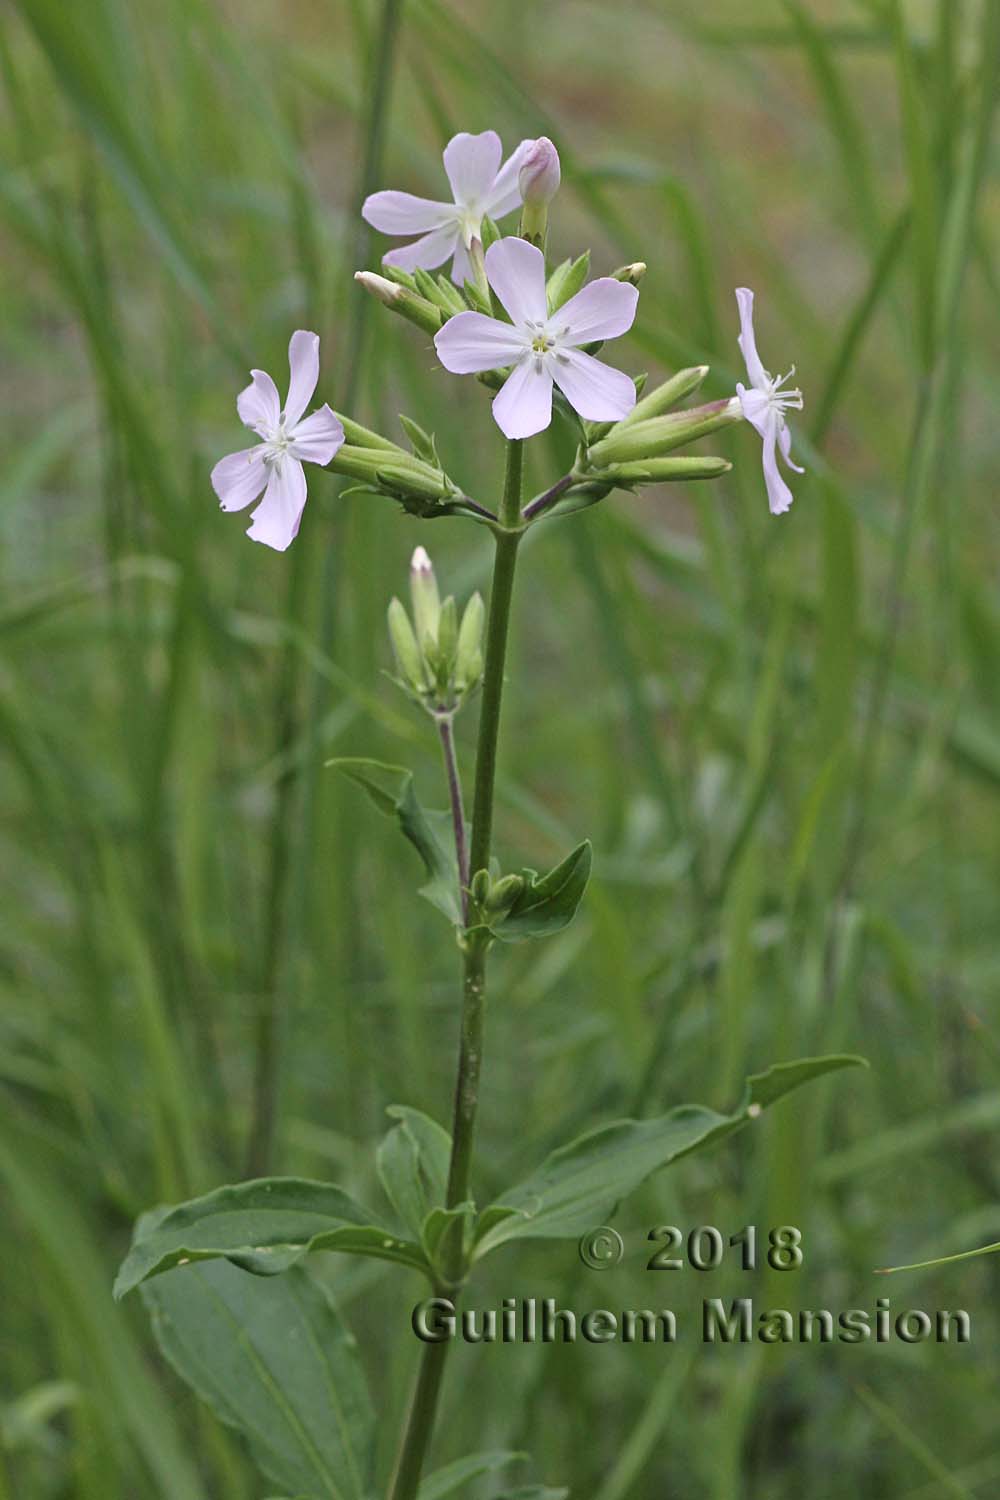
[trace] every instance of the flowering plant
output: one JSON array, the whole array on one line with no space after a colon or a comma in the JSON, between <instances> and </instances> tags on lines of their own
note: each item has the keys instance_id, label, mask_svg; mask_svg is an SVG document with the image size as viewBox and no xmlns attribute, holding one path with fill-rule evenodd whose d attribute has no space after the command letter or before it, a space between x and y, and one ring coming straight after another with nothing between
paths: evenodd
<instances>
[{"instance_id":1,"label":"flowering plant","mask_svg":"<svg viewBox=\"0 0 1000 1500\"><path fill-rule=\"evenodd\" d=\"M751 1123L781 1096L816 1077L860 1060L840 1055L785 1062L751 1078L731 1114L687 1104L657 1117L608 1123L553 1151L529 1177L484 1202L473 1166L484 1051L488 962L495 945L541 939L571 923L586 892L592 845L583 839L548 872L502 868L493 849L494 792L509 629L521 542L540 521L604 502L611 493L666 481L713 479L731 467L723 458L678 452L699 438L746 419L761 434L769 508L784 512L792 501L775 456L791 461L785 412L803 400L767 374L755 350L751 292L739 290L740 338L750 385L699 407L681 405L707 378L707 366L684 369L652 388L598 357L607 341L627 334L637 316L644 265L638 262L588 282L589 254L550 263L547 218L562 176L557 151L548 139L522 142L505 163L497 135L455 136L443 153L453 201L434 201L395 191L375 192L363 205L369 223L388 234L418 237L383 256L384 273L357 272L361 286L428 336L447 371L476 378L492 395L492 415L506 442L505 482L498 501L470 492L444 468L436 439L403 417L409 448L325 406L305 416L319 377L319 338L301 329L290 340L290 388L283 408L272 378L257 369L236 402L239 416L261 441L218 462L211 479L224 511L243 509L262 497L247 535L282 552L295 540L306 499L305 462L327 466L422 519L455 517L489 529L496 549L488 609L477 593L462 607L441 595L428 551L418 546L411 562L410 610L393 598L387 616L397 684L431 722L440 744L447 810L425 810L408 769L359 758L331 763L391 819L419 856L426 877L420 891L452 927L462 965L458 1057L450 1130L411 1107L398 1106L375 1160L387 1207L371 1210L333 1184L279 1176L250 1180L144 1216L118 1276L118 1296L142 1284L162 1344L177 1369L231 1421L243 1427L264 1472L290 1495L415 1500L430 1452L448 1344L425 1344L389 1480L375 1481L373 1416L356 1350L303 1263L319 1250L379 1259L422 1277L435 1294L456 1300L479 1262L502 1245L526 1239L570 1240L604 1219L651 1174ZM572 435L576 455L567 471L530 499L523 495L525 442L557 421ZM463 792L455 720L475 700L479 716L471 810ZM271 1403L256 1389L236 1395L229 1355L233 1341L253 1347ZM472 1455L434 1476L425 1494L443 1495L491 1465L491 1456ZM521 206L519 233L502 237L496 222ZM229 1339L210 1336L220 1305L227 1311ZM522 1488L522 1498L566 1493ZM450 277L430 274L450 259Z\"/></svg>"}]
</instances>

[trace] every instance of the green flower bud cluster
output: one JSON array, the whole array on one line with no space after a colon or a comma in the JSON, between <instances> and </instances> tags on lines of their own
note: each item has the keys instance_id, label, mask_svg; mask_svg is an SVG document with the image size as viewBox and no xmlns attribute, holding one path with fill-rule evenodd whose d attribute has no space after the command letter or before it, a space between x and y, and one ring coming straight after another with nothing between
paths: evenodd
<instances>
[{"instance_id":1,"label":"green flower bud cluster","mask_svg":"<svg viewBox=\"0 0 1000 1500\"><path fill-rule=\"evenodd\" d=\"M365 271L355 272L355 280L386 306L433 336L450 317L470 309L490 314L492 310L487 283L481 278L482 285L468 280L461 289L446 275L417 268L412 273L390 265L384 267L386 275ZM497 237L496 227L488 220L483 221L483 243L478 246L478 255L481 262L483 248Z\"/></svg>"},{"instance_id":2,"label":"green flower bud cluster","mask_svg":"<svg viewBox=\"0 0 1000 1500\"><path fill-rule=\"evenodd\" d=\"M637 462L662 456L740 419L739 404L728 398L702 406L635 419L633 414L613 426L607 433L587 448L588 465L598 468L623 463ZM661 391L654 391L647 399L637 403L636 409L651 402L649 410L656 411L656 401Z\"/></svg>"},{"instance_id":3,"label":"green flower bud cluster","mask_svg":"<svg viewBox=\"0 0 1000 1500\"><path fill-rule=\"evenodd\" d=\"M456 712L480 682L483 668L482 642L485 619L484 604L478 591L469 599L460 622L453 596L441 601L433 567L424 547L417 547L411 562L410 579L412 619L398 597L391 601L388 611L388 627L397 669L396 683L434 716Z\"/></svg>"},{"instance_id":4,"label":"green flower bud cluster","mask_svg":"<svg viewBox=\"0 0 1000 1500\"><path fill-rule=\"evenodd\" d=\"M470 895L482 918L493 925L506 915L525 888L525 879L521 875L511 874L494 879L486 869L476 872L470 884Z\"/></svg>"},{"instance_id":5,"label":"green flower bud cluster","mask_svg":"<svg viewBox=\"0 0 1000 1500\"><path fill-rule=\"evenodd\" d=\"M684 369L646 394L646 376L636 377L637 402L631 412L617 423L581 423L583 437L572 470L550 490L529 503L523 513L529 521L541 515L565 515L603 501L615 488L633 489L645 484L673 481L692 481L719 477L732 467L726 459L713 456L671 456L674 450L743 419L739 399L730 398L679 411L671 409L700 386L708 372L708 365ZM576 279L587 272L577 263L565 262L548 280L549 305L560 305L565 296L574 294ZM615 273L619 280L641 275L645 268L638 264Z\"/></svg>"},{"instance_id":6,"label":"green flower bud cluster","mask_svg":"<svg viewBox=\"0 0 1000 1500\"><path fill-rule=\"evenodd\" d=\"M346 440L329 465L331 470L358 480L358 489L383 494L397 500L410 512L419 515L448 514L463 501L462 493L441 467L432 437L408 418L400 418L413 446L412 452L340 414Z\"/></svg>"}]
</instances>

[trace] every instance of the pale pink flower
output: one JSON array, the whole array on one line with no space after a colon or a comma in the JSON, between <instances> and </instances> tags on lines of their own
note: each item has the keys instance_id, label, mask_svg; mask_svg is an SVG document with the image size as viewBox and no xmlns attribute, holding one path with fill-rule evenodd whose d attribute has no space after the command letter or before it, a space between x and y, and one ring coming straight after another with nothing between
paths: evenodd
<instances>
[{"instance_id":1,"label":"pale pink flower","mask_svg":"<svg viewBox=\"0 0 1000 1500\"><path fill-rule=\"evenodd\" d=\"M739 287L736 291L741 327L738 342L746 364L750 388L738 383L736 389L743 415L761 435L763 446L763 468L770 510L774 515L786 512L792 504L793 496L778 468L776 448L787 466L799 473L806 472L790 459L791 435L785 419L786 409L803 409L803 398L800 389L782 390L782 386L795 372L794 364L786 375L772 378L763 366L756 348L753 324L753 291Z\"/></svg>"},{"instance_id":2,"label":"pale pink flower","mask_svg":"<svg viewBox=\"0 0 1000 1500\"><path fill-rule=\"evenodd\" d=\"M442 156L452 192L453 202L429 200L402 191L386 190L368 196L362 208L363 218L378 231L395 236L419 235L413 242L385 253L383 262L406 271L437 268L452 256L452 279L460 286L474 279L467 252L473 240L482 240L482 218L500 219L522 204L517 177L523 153L534 143L525 140L501 167L502 144L496 132L489 130L477 135L462 132L452 138Z\"/></svg>"},{"instance_id":3,"label":"pale pink flower","mask_svg":"<svg viewBox=\"0 0 1000 1500\"><path fill-rule=\"evenodd\" d=\"M224 512L244 509L264 493L262 502L252 514L248 537L283 552L297 534L307 495L303 461L327 465L345 440L342 424L327 404L303 418L303 413L316 388L319 372L319 336L301 329L292 335L289 346L290 383L283 411L274 381L263 370L251 370L252 382L237 398L237 411L244 425L256 432L260 440L256 446L231 454L219 461L212 470L211 481Z\"/></svg>"},{"instance_id":4,"label":"pale pink flower","mask_svg":"<svg viewBox=\"0 0 1000 1500\"><path fill-rule=\"evenodd\" d=\"M635 404L636 394L632 379L582 351L579 346L624 334L633 324L638 298L637 288L608 277L592 281L550 316L547 306L545 260L541 250L519 238L507 238L494 243L485 254L485 267L490 286L510 317L510 324L474 311L458 313L435 335L435 345L442 364L453 373L467 374L514 366L492 405L497 425L508 438L526 438L546 428L551 421L552 387L555 382L582 419L613 422L625 416Z\"/></svg>"}]
</instances>

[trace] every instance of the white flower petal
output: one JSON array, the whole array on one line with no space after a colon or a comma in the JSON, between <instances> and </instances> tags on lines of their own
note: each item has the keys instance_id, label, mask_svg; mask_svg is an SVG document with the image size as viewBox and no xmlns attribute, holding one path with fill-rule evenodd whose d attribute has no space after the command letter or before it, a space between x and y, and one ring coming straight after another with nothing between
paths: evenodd
<instances>
[{"instance_id":1,"label":"white flower petal","mask_svg":"<svg viewBox=\"0 0 1000 1500\"><path fill-rule=\"evenodd\" d=\"M526 153L535 143L529 139L521 142L501 168L496 177L484 206L484 212L496 221L520 206L522 200L518 180L521 164Z\"/></svg>"},{"instance_id":2,"label":"white flower petal","mask_svg":"<svg viewBox=\"0 0 1000 1500\"><path fill-rule=\"evenodd\" d=\"M771 403L767 392L752 387L748 388L741 383L737 383L737 394L744 418L749 421L763 437L771 407Z\"/></svg>"},{"instance_id":3,"label":"white flower petal","mask_svg":"<svg viewBox=\"0 0 1000 1500\"><path fill-rule=\"evenodd\" d=\"M501 140L495 131L489 130L477 135L461 132L451 139L443 154L443 159L456 204L483 206L493 185L500 167L502 152Z\"/></svg>"},{"instance_id":4,"label":"white flower petal","mask_svg":"<svg viewBox=\"0 0 1000 1500\"><path fill-rule=\"evenodd\" d=\"M279 551L285 551L297 534L307 495L305 475L301 463L286 455L273 469L262 501L252 516L252 524L246 533L249 537Z\"/></svg>"},{"instance_id":5,"label":"white flower petal","mask_svg":"<svg viewBox=\"0 0 1000 1500\"><path fill-rule=\"evenodd\" d=\"M569 350L562 353L550 362L552 375L567 399L581 417L591 421L614 421L626 416L634 407L636 400L635 385L629 376L578 350Z\"/></svg>"},{"instance_id":6,"label":"white flower petal","mask_svg":"<svg viewBox=\"0 0 1000 1500\"><path fill-rule=\"evenodd\" d=\"M459 239L459 230L456 222L451 222L427 234L407 245L395 248L383 255L383 263L411 272L418 268L430 270L442 265L454 252Z\"/></svg>"},{"instance_id":7,"label":"white flower petal","mask_svg":"<svg viewBox=\"0 0 1000 1500\"><path fill-rule=\"evenodd\" d=\"M316 388L319 375L319 335L305 330L297 330L291 337L289 349L290 383L284 411L286 426L290 427L299 421Z\"/></svg>"},{"instance_id":8,"label":"white flower petal","mask_svg":"<svg viewBox=\"0 0 1000 1500\"><path fill-rule=\"evenodd\" d=\"M402 191L386 190L369 195L362 206L362 217L375 229L385 234L406 236L415 235L439 228L455 219L454 205L419 197Z\"/></svg>"},{"instance_id":9,"label":"white flower petal","mask_svg":"<svg viewBox=\"0 0 1000 1500\"><path fill-rule=\"evenodd\" d=\"M478 312L469 311L456 314L436 334L434 340L439 359L446 369L456 374L470 374L504 367L516 362L525 353L525 342L511 325Z\"/></svg>"},{"instance_id":10,"label":"white flower petal","mask_svg":"<svg viewBox=\"0 0 1000 1500\"><path fill-rule=\"evenodd\" d=\"M514 324L521 328L529 321L543 323L547 321L545 261L542 251L524 240L512 236L496 241L485 253L485 268L489 282Z\"/></svg>"},{"instance_id":11,"label":"white flower petal","mask_svg":"<svg viewBox=\"0 0 1000 1500\"><path fill-rule=\"evenodd\" d=\"M639 293L635 286L605 277L591 282L566 302L553 316L553 325L567 329L572 342L577 345L619 336L631 329L635 316Z\"/></svg>"},{"instance_id":12,"label":"white flower petal","mask_svg":"<svg viewBox=\"0 0 1000 1500\"><path fill-rule=\"evenodd\" d=\"M798 473L806 473L805 469L793 462L790 455L791 445L791 434L788 426L782 417L778 430L778 443L781 456L785 464L791 469Z\"/></svg>"},{"instance_id":13,"label":"white flower petal","mask_svg":"<svg viewBox=\"0 0 1000 1500\"><path fill-rule=\"evenodd\" d=\"M291 441L290 455L293 459L325 465L329 463L344 441L344 430L341 422L328 405L324 405L299 422L288 434Z\"/></svg>"},{"instance_id":14,"label":"white flower petal","mask_svg":"<svg viewBox=\"0 0 1000 1500\"><path fill-rule=\"evenodd\" d=\"M762 435L763 449L763 469L771 514L781 514L787 511L793 502L793 496L779 471L776 455L776 444L778 424L778 414L772 410L768 415Z\"/></svg>"},{"instance_id":15,"label":"white flower petal","mask_svg":"<svg viewBox=\"0 0 1000 1500\"><path fill-rule=\"evenodd\" d=\"M277 426L280 416L280 398L273 380L266 372L254 369L251 373L253 381L237 396L237 408L240 419L246 426L266 436Z\"/></svg>"},{"instance_id":16,"label":"white flower petal","mask_svg":"<svg viewBox=\"0 0 1000 1500\"><path fill-rule=\"evenodd\" d=\"M739 310L741 330L737 340L744 358L750 383L753 387L762 388L768 384L768 377L757 352L753 324L753 313L754 295L751 289L745 287L736 289L735 293Z\"/></svg>"},{"instance_id":17,"label":"white flower petal","mask_svg":"<svg viewBox=\"0 0 1000 1500\"><path fill-rule=\"evenodd\" d=\"M552 376L541 362L531 357L525 357L514 369L492 403L492 409L497 424L508 439L527 438L547 428L551 420L552 392Z\"/></svg>"},{"instance_id":18,"label":"white flower petal","mask_svg":"<svg viewBox=\"0 0 1000 1500\"><path fill-rule=\"evenodd\" d=\"M211 482L223 510L228 512L237 511L244 508L258 498L267 483L268 472L263 460L265 450L262 444L227 455L220 460L211 470Z\"/></svg>"}]
</instances>

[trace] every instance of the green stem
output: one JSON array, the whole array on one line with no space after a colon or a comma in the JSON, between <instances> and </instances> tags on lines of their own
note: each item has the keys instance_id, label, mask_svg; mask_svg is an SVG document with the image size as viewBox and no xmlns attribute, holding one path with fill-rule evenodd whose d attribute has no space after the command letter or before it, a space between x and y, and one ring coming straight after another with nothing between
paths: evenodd
<instances>
[{"instance_id":1,"label":"green stem","mask_svg":"<svg viewBox=\"0 0 1000 1500\"><path fill-rule=\"evenodd\" d=\"M482 243L478 238L473 240L468 250L468 257L473 273L473 280L478 290L488 306L492 305L491 298L491 291L485 268L485 255Z\"/></svg>"},{"instance_id":2,"label":"green stem","mask_svg":"<svg viewBox=\"0 0 1000 1500\"><path fill-rule=\"evenodd\" d=\"M435 716L441 744L449 792L449 803L451 812L463 923L468 922L468 888L470 880L463 796L454 737L454 715L452 711Z\"/></svg>"},{"instance_id":3,"label":"green stem","mask_svg":"<svg viewBox=\"0 0 1000 1500\"><path fill-rule=\"evenodd\" d=\"M505 486L495 533L496 550L485 646L485 659L474 790L470 869L474 873L488 867L491 847L496 763L509 624L518 546L524 527L521 515L523 443L516 439L508 444ZM478 1105L484 1031L488 940L478 931L466 937L463 955L463 999L453 1121L453 1139L446 1206L454 1207L468 1198ZM448 1342L425 1345L389 1494L387 1500L414 1500L434 1426ZM462 1278L462 1245L457 1235L451 1249L453 1260L447 1294L454 1302L459 1292L453 1284Z\"/></svg>"},{"instance_id":4,"label":"green stem","mask_svg":"<svg viewBox=\"0 0 1000 1500\"><path fill-rule=\"evenodd\" d=\"M388 1493L388 1500L413 1500L417 1493L424 1461L433 1431L442 1378L450 1340L426 1344L422 1355L402 1443Z\"/></svg>"},{"instance_id":5,"label":"green stem","mask_svg":"<svg viewBox=\"0 0 1000 1500\"><path fill-rule=\"evenodd\" d=\"M496 761L510 611L518 546L523 530L520 512L523 457L523 445L519 439L509 442L504 490L496 532L496 551L485 647L485 660L474 792L470 871L473 876L488 865L491 844Z\"/></svg>"},{"instance_id":6,"label":"green stem","mask_svg":"<svg viewBox=\"0 0 1000 1500\"><path fill-rule=\"evenodd\" d=\"M453 1140L446 1205L451 1208L465 1201L468 1195L479 1093L485 1011L487 942L477 935L468 939L463 961L463 996L458 1073L456 1081L453 1117Z\"/></svg>"}]
</instances>

